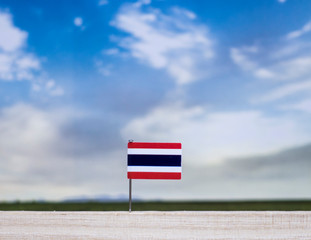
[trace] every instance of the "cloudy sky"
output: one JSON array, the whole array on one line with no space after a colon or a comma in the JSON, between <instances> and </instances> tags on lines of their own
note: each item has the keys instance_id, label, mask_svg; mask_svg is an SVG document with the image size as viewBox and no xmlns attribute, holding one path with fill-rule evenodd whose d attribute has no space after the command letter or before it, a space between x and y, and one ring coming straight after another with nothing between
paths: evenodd
<instances>
[{"instance_id":1,"label":"cloudy sky","mask_svg":"<svg viewBox=\"0 0 311 240\"><path fill-rule=\"evenodd\" d=\"M222 0L216 1L166 0L119 1L115 0L44 1L38 0L21 1L15 0L0 0L0 200L29 200L38 199L59 200L81 196L95 197L105 195L114 198L128 195L128 181L126 177L127 145L128 140L158 142L183 142L183 175L181 181L136 180L133 184L133 197L145 199L242 199L311 198L311 1L307 0Z\"/></svg>"}]
</instances>

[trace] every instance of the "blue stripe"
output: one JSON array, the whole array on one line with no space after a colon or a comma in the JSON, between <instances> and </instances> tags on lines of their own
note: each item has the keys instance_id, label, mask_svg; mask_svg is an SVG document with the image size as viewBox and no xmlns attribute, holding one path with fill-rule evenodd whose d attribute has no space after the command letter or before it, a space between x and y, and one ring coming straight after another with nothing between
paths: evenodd
<instances>
[{"instance_id":1,"label":"blue stripe","mask_svg":"<svg viewBox=\"0 0 311 240\"><path fill-rule=\"evenodd\" d=\"M181 164L181 155L135 155L129 154L128 157L128 166L179 166L180 168Z\"/></svg>"}]
</instances>

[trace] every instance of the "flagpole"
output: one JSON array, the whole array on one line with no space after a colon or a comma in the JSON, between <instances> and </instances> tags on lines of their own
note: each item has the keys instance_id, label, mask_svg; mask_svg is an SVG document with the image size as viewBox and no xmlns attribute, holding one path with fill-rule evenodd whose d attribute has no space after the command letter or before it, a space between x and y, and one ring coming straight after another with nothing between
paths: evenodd
<instances>
[{"instance_id":1,"label":"flagpole","mask_svg":"<svg viewBox=\"0 0 311 240\"><path fill-rule=\"evenodd\" d=\"M132 179L129 179L129 213L131 213L132 207ZM135 141L134 140L131 139L127 142L131 143Z\"/></svg>"},{"instance_id":2,"label":"flagpole","mask_svg":"<svg viewBox=\"0 0 311 240\"><path fill-rule=\"evenodd\" d=\"M129 213L131 213L132 203L132 179L129 179Z\"/></svg>"}]
</instances>

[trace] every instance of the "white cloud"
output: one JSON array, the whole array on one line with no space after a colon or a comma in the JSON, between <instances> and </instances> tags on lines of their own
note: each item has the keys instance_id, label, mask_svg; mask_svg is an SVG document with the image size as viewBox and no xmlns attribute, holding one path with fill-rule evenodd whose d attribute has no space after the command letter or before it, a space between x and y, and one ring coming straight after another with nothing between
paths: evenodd
<instances>
[{"instance_id":1,"label":"white cloud","mask_svg":"<svg viewBox=\"0 0 311 240\"><path fill-rule=\"evenodd\" d=\"M311 57L298 57L288 60L282 61L272 66L272 71L275 71L277 75L276 75L278 79L291 80L296 80L300 78L309 76L311 72Z\"/></svg>"},{"instance_id":2,"label":"white cloud","mask_svg":"<svg viewBox=\"0 0 311 240\"><path fill-rule=\"evenodd\" d=\"M303 48L305 52L305 48L306 49L310 48L310 43L304 42L300 42L296 41L294 42L290 41L285 44L285 45L280 44L281 48L275 50L272 55L271 58L278 60L289 58L296 56L297 56L297 52L298 54Z\"/></svg>"},{"instance_id":3,"label":"white cloud","mask_svg":"<svg viewBox=\"0 0 311 240\"><path fill-rule=\"evenodd\" d=\"M300 82L291 84L287 84L276 89L262 96L258 99L256 99L256 102L269 102L274 101L285 98L286 97L297 94L301 94L303 92L311 92L311 81L303 81L305 82Z\"/></svg>"},{"instance_id":4,"label":"white cloud","mask_svg":"<svg viewBox=\"0 0 311 240\"><path fill-rule=\"evenodd\" d=\"M100 152L92 153L88 150L86 155L74 152L84 146L86 139L77 139L73 141L65 126L72 126L75 121L91 114L89 113L78 113L68 109L41 109L27 104L18 104L0 110L0 157L1 181L7 184L0 186L2 200L26 200L41 199L58 200L79 195L92 196L105 193L114 195L127 193L126 164L123 159L126 155L126 140L133 138L137 141L181 141L183 145L183 180L171 182L153 181L140 181L135 184L135 196L144 198L185 199L228 198L248 198L254 196L281 196L273 190L286 182L292 183L287 187L291 189L300 185L301 181L293 183L292 179L277 182L269 180L269 185L274 184L273 188L268 191L265 187L266 180L264 176L258 180L249 179L253 175L247 172L250 165L256 166L256 157L254 164L249 164L239 172L239 162L236 166L230 161L223 161L228 158L246 156L258 152L262 154L281 149L293 143L300 144L309 139L301 127L293 121L279 117L266 117L257 111L207 113L202 107L186 107L180 104L161 106L153 110L146 115L133 120L123 129L124 147L121 151L113 151L107 150ZM254 186L260 186L266 190L264 195L258 193L258 189L253 192ZM276 171L276 166L272 162L269 166L275 167L270 172ZM243 190L230 185L243 186ZM235 170L231 175L225 171ZM261 174L253 168L257 176ZM54 85L50 81L49 86ZM174 192L169 190L175 188Z\"/></svg>"},{"instance_id":5,"label":"white cloud","mask_svg":"<svg viewBox=\"0 0 311 240\"><path fill-rule=\"evenodd\" d=\"M285 0L278 0L279 3L285 3L287 1Z\"/></svg>"},{"instance_id":6,"label":"white cloud","mask_svg":"<svg viewBox=\"0 0 311 240\"><path fill-rule=\"evenodd\" d=\"M258 63L250 58L254 58L254 54L258 53L258 48L257 48L253 46L251 47L231 48L230 51L230 56L233 62L237 65L243 70L247 72L251 72L255 77L266 79L267 78L274 78L276 77L274 72L273 72L269 69L265 68Z\"/></svg>"},{"instance_id":7,"label":"white cloud","mask_svg":"<svg viewBox=\"0 0 311 240\"><path fill-rule=\"evenodd\" d=\"M41 68L39 60L33 55L21 52L10 53L4 52L0 54L0 80L10 81L21 80L30 80L30 81L34 79L34 74L38 72Z\"/></svg>"},{"instance_id":8,"label":"white cloud","mask_svg":"<svg viewBox=\"0 0 311 240\"><path fill-rule=\"evenodd\" d=\"M34 73L40 69L40 63L36 56L32 54L27 53L22 50L26 45L26 42L28 34L14 26L12 20L12 16L8 13L4 12L0 12L0 29L2 36L0 39L0 80L12 81L17 80L34 80Z\"/></svg>"},{"instance_id":9,"label":"white cloud","mask_svg":"<svg viewBox=\"0 0 311 240\"><path fill-rule=\"evenodd\" d=\"M296 103L284 105L283 104L280 108L284 110L292 110L301 111L306 113L310 113L311 115L311 98L309 98ZM310 89L309 90L310 92Z\"/></svg>"},{"instance_id":10,"label":"white cloud","mask_svg":"<svg viewBox=\"0 0 311 240\"><path fill-rule=\"evenodd\" d=\"M231 58L235 64L236 64L242 68L243 70L247 71L255 69L257 66L257 64L251 60L249 59L247 55L243 53L243 47L242 49L236 48L231 48L230 50L230 54Z\"/></svg>"},{"instance_id":11,"label":"white cloud","mask_svg":"<svg viewBox=\"0 0 311 240\"><path fill-rule=\"evenodd\" d=\"M45 89L49 92L51 96L63 96L64 94L65 93L63 88L59 86L55 85L55 81L53 80L49 80L46 84Z\"/></svg>"},{"instance_id":12,"label":"white cloud","mask_svg":"<svg viewBox=\"0 0 311 240\"><path fill-rule=\"evenodd\" d=\"M106 5L109 4L108 0L100 0L98 4L100 6Z\"/></svg>"},{"instance_id":13,"label":"white cloud","mask_svg":"<svg viewBox=\"0 0 311 240\"><path fill-rule=\"evenodd\" d=\"M293 39L298 38L305 34L310 32L311 30L311 21L310 21L304 25L301 29L297 30L294 31L287 34L286 38L290 40Z\"/></svg>"},{"instance_id":14,"label":"white cloud","mask_svg":"<svg viewBox=\"0 0 311 240\"><path fill-rule=\"evenodd\" d=\"M246 47L234 48L230 48L230 54L232 61L242 69L242 70L251 74L255 77L261 79L270 79L276 81L298 81L310 75L311 73L311 59L308 54L311 50L307 44L302 44L300 46L289 44L281 45L280 43L280 48L274 51L268 53L264 53L257 51L249 51ZM263 54L266 54L264 57Z\"/></svg>"},{"instance_id":15,"label":"white cloud","mask_svg":"<svg viewBox=\"0 0 311 240\"><path fill-rule=\"evenodd\" d=\"M208 33L208 29L204 26L192 21L196 17L190 11L178 8L174 8L171 15L165 15L158 9L154 9L150 7L146 11L141 8L142 4L150 4L146 1L124 6L112 23L117 28L130 34L130 36L122 39L119 43L121 47L128 49L133 57L138 59L156 69L164 69L175 79L176 83L180 85L192 82L207 74L201 70L206 68L214 54L212 47L213 45ZM201 68L202 64L205 64L205 68Z\"/></svg>"},{"instance_id":16,"label":"white cloud","mask_svg":"<svg viewBox=\"0 0 311 240\"><path fill-rule=\"evenodd\" d=\"M0 181L6 183L0 187L1 191L1 200L14 200L19 199L26 200L43 199L58 200L75 195L90 195L106 193L109 194L120 194L122 191L122 186L126 186L126 169L119 166L120 162L115 160L120 158L123 154L112 152L88 153L87 157L80 154L75 153L83 144L76 146L78 141L85 141L81 139L73 141L65 130L66 126L71 125L75 120L83 118L91 113L77 112L71 109L42 109L26 104L17 104L12 106L0 109L0 129L1 133L0 138L0 170ZM115 179L113 185L110 179ZM49 86L54 85L50 81ZM111 170L116 168L116 172Z\"/></svg>"},{"instance_id":17,"label":"white cloud","mask_svg":"<svg viewBox=\"0 0 311 240\"><path fill-rule=\"evenodd\" d=\"M306 56L295 56L288 59L281 58L272 60L268 58L267 61L270 64L267 67L263 64L249 58L254 57L242 48L232 48L230 54L231 54L231 58L235 64L236 64L243 70L250 73L255 77L265 79L270 79L278 81L283 80L298 80L302 78L310 75L311 71L311 58Z\"/></svg>"},{"instance_id":18,"label":"white cloud","mask_svg":"<svg viewBox=\"0 0 311 240\"><path fill-rule=\"evenodd\" d=\"M276 78L276 77L275 73L270 70L269 70L265 68L259 68L255 70L254 73L255 76L262 79L272 79Z\"/></svg>"},{"instance_id":19,"label":"white cloud","mask_svg":"<svg viewBox=\"0 0 311 240\"><path fill-rule=\"evenodd\" d=\"M39 59L35 54L27 52L26 49L27 44L26 44L28 33L16 27L13 23L11 14L4 12L0 12L0 30L1 34L0 43L0 80L5 81L19 81L26 80L30 82L34 91L38 92L45 88L45 92L51 95L61 95L60 86L55 86L55 88L46 88L44 86L47 81Z\"/></svg>"},{"instance_id":20,"label":"white cloud","mask_svg":"<svg viewBox=\"0 0 311 240\"><path fill-rule=\"evenodd\" d=\"M152 110L144 116L139 117L131 121L123 128L122 133L124 139L133 139L136 141L149 141L170 142L179 141L184 144L184 160L189 164L194 164L200 166L212 164L220 164L227 159L237 157L248 156L258 154L267 154L293 145L307 143L310 139L310 134L306 133L303 128L292 119L281 117L268 117L257 111L223 112L209 112L201 107L185 107L180 104L160 106Z\"/></svg>"},{"instance_id":21,"label":"white cloud","mask_svg":"<svg viewBox=\"0 0 311 240\"><path fill-rule=\"evenodd\" d=\"M196 14L188 10L176 7L174 9L173 7L173 12L174 12L179 15L183 15L192 20L196 19L197 18Z\"/></svg>"},{"instance_id":22,"label":"white cloud","mask_svg":"<svg viewBox=\"0 0 311 240\"><path fill-rule=\"evenodd\" d=\"M12 20L12 16L8 13L0 11L0 30L2 34L1 33L0 44L0 50L7 52L12 52L16 51L20 49L24 46L28 35L27 32L23 31L19 29L14 26Z\"/></svg>"},{"instance_id":23,"label":"white cloud","mask_svg":"<svg viewBox=\"0 0 311 240\"><path fill-rule=\"evenodd\" d=\"M83 19L81 17L78 17L74 18L74 25L78 27L81 27L83 23Z\"/></svg>"},{"instance_id":24,"label":"white cloud","mask_svg":"<svg viewBox=\"0 0 311 240\"><path fill-rule=\"evenodd\" d=\"M19 104L1 110L0 121L0 128L2 132L0 139L0 143L2 147L0 151L0 155L3 160L0 164L2 171L2 178L6 178L9 185L10 179L15 180L19 179L28 174L41 168L52 167L50 160L57 155L53 151L53 146L60 136L59 135L59 130L60 124L66 119L61 119L66 115L55 114L55 112L45 112L28 105L23 104ZM67 166L66 162L64 162L64 166Z\"/></svg>"},{"instance_id":25,"label":"white cloud","mask_svg":"<svg viewBox=\"0 0 311 240\"><path fill-rule=\"evenodd\" d=\"M105 65L102 61L95 61L96 66L97 70L101 75L106 76L110 76L112 72L111 72L113 67L111 66L113 65L109 64Z\"/></svg>"},{"instance_id":26,"label":"white cloud","mask_svg":"<svg viewBox=\"0 0 311 240\"><path fill-rule=\"evenodd\" d=\"M65 93L64 89L60 86L56 84L56 83L53 79L47 78L44 76L41 77L32 81L32 90L34 93L43 95L47 94L50 96L63 96Z\"/></svg>"},{"instance_id":27,"label":"white cloud","mask_svg":"<svg viewBox=\"0 0 311 240\"><path fill-rule=\"evenodd\" d=\"M120 53L120 50L117 48L112 48L104 50L101 52L106 55L116 55Z\"/></svg>"},{"instance_id":28,"label":"white cloud","mask_svg":"<svg viewBox=\"0 0 311 240\"><path fill-rule=\"evenodd\" d=\"M1 152L2 154L7 150L15 149L14 154L9 154L6 158L10 156L18 156L23 158L23 154L32 151L38 147L38 152L42 152L43 155L47 150L48 152L49 145L48 143L52 141L58 133L57 128L58 123L62 120L57 118L61 117L58 114L53 116L53 113L44 112L37 109L29 105L22 104L18 104L1 110L1 122L0 126L1 130L6 137L6 138L1 137L1 144L3 147ZM22 161L18 167L24 166L22 165L27 163Z\"/></svg>"},{"instance_id":29,"label":"white cloud","mask_svg":"<svg viewBox=\"0 0 311 240\"><path fill-rule=\"evenodd\" d=\"M149 5L151 2L151 0L139 0L133 4L134 7L139 8L143 6L144 5Z\"/></svg>"},{"instance_id":30,"label":"white cloud","mask_svg":"<svg viewBox=\"0 0 311 240\"><path fill-rule=\"evenodd\" d=\"M310 81L308 80L311 73L311 60L310 56L311 52L311 46L309 42L300 40L292 41L284 41L284 39L280 39L277 45L278 47L272 50L265 47L264 46L255 48L255 51L251 51L247 47L231 48L230 54L232 61L247 74L260 81L260 83L266 85L265 88L269 85L273 86L273 90L268 90L260 95L257 94L256 99L251 100L252 103L270 103L277 100L287 101L289 100L293 102L289 103L285 105L297 104L292 101L296 101L292 96L299 98L306 97L306 96L310 90ZM279 105L277 108L287 109L282 107L285 103L275 102ZM305 32L309 31L309 23L303 28ZM302 92L304 95L300 96ZM289 111L291 108L287 108Z\"/></svg>"}]
</instances>

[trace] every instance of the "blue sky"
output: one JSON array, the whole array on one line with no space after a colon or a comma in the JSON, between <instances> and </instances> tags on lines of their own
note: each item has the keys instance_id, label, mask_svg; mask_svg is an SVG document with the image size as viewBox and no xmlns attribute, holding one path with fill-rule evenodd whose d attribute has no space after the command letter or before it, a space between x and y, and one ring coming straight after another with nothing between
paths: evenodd
<instances>
[{"instance_id":1,"label":"blue sky","mask_svg":"<svg viewBox=\"0 0 311 240\"><path fill-rule=\"evenodd\" d=\"M0 1L0 177L1 200L65 199L83 195L91 197L105 195L116 198L127 194L126 164L127 140L158 142L183 142L183 176L181 181L134 181L135 196L145 199L223 199L310 198L311 170L311 2L307 0L174 1L170 0L115 1L109 0L77 1Z\"/></svg>"}]
</instances>

